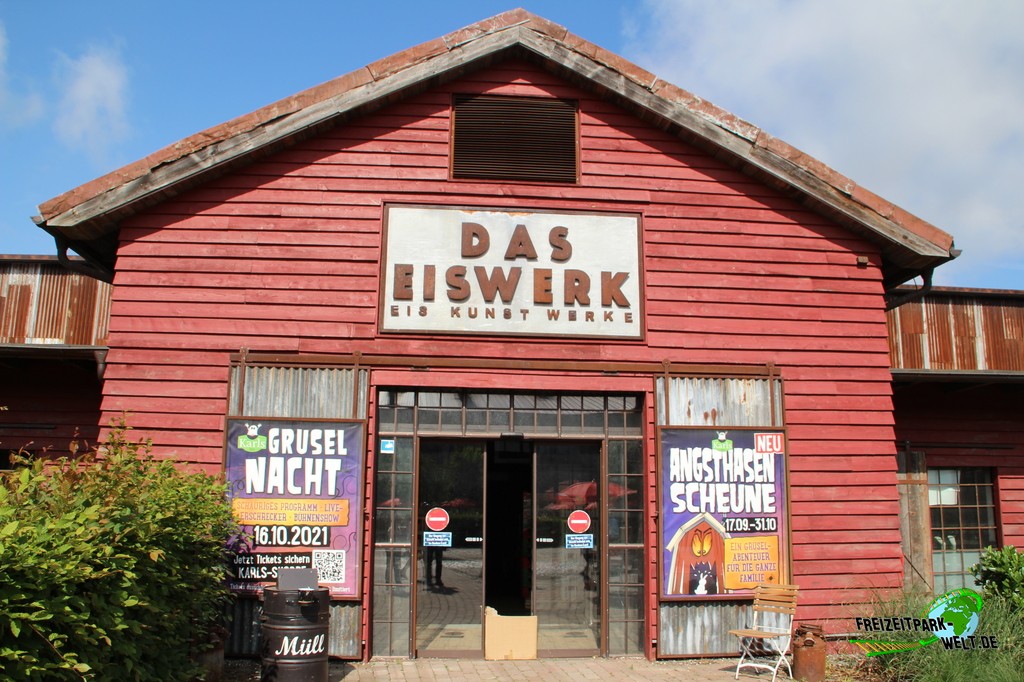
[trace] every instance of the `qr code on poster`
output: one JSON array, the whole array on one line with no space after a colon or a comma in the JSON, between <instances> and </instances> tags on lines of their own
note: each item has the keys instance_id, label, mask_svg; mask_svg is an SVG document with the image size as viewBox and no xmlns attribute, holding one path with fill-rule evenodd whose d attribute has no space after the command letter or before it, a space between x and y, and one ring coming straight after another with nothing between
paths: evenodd
<instances>
[{"instance_id":1,"label":"qr code on poster","mask_svg":"<svg viewBox=\"0 0 1024 682\"><path fill-rule=\"evenodd\" d=\"M318 569L320 582L344 582L345 572L346 550L313 550L312 562L313 568Z\"/></svg>"}]
</instances>

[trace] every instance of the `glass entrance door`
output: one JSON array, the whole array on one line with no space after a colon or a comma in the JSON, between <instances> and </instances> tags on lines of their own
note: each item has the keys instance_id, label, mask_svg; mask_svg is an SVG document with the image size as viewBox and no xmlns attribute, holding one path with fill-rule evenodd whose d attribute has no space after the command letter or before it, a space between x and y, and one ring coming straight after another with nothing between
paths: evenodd
<instances>
[{"instance_id":1,"label":"glass entrance door","mask_svg":"<svg viewBox=\"0 0 1024 682\"><path fill-rule=\"evenodd\" d=\"M535 542L533 611L538 617L538 656L591 656L600 654L602 637L601 606L601 469L600 444L595 442L563 442L557 443L537 443L535 449L536 531Z\"/></svg>"},{"instance_id":2,"label":"glass entrance door","mask_svg":"<svg viewBox=\"0 0 1024 682\"><path fill-rule=\"evenodd\" d=\"M483 648L481 624L483 592L484 443L471 441L437 441L421 439L418 472L418 523L415 613L415 648L418 656L450 656L479 657Z\"/></svg>"},{"instance_id":3,"label":"glass entrance door","mask_svg":"<svg viewBox=\"0 0 1024 682\"><path fill-rule=\"evenodd\" d=\"M479 657L483 649L481 620L484 606L493 606L502 616L537 615L539 656L594 656L602 653L601 442L541 442L512 439L485 441L421 439L419 444L415 619L415 648L417 656L450 657Z\"/></svg>"}]
</instances>

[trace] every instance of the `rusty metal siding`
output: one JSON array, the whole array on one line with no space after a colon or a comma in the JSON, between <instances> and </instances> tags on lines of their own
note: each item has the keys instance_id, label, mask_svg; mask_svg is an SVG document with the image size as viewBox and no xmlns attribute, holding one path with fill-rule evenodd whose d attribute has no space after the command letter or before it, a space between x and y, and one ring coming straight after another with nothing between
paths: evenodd
<instances>
[{"instance_id":1,"label":"rusty metal siding","mask_svg":"<svg viewBox=\"0 0 1024 682\"><path fill-rule=\"evenodd\" d=\"M1024 371L1024 302L1018 299L1013 305L1006 304L986 310L985 324L988 332L985 337L984 351L990 368L1017 371Z\"/></svg>"},{"instance_id":2,"label":"rusty metal siding","mask_svg":"<svg viewBox=\"0 0 1024 682\"><path fill-rule=\"evenodd\" d=\"M889 328L889 338L897 343L897 353L891 356L891 362L893 367L921 368L927 365L927 347L923 312L922 308L913 304L909 304L888 312Z\"/></svg>"},{"instance_id":3,"label":"rusty metal siding","mask_svg":"<svg viewBox=\"0 0 1024 682\"><path fill-rule=\"evenodd\" d=\"M361 617L361 602L333 602L330 609L329 648L329 655L345 658L358 658L362 656Z\"/></svg>"},{"instance_id":4,"label":"rusty metal siding","mask_svg":"<svg viewBox=\"0 0 1024 682\"><path fill-rule=\"evenodd\" d=\"M938 370L949 370L954 368L953 361L953 355L954 337L952 331L951 309L946 305L937 302L925 304L923 311L926 322L928 353L930 368Z\"/></svg>"},{"instance_id":5,"label":"rusty metal siding","mask_svg":"<svg viewBox=\"0 0 1024 682\"><path fill-rule=\"evenodd\" d=\"M669 415L667 421L665 415L666 398L665 377L659 377L657 381L658 425L693 426L778 426L782 424L781 382L777 379L743 378L670 377L667 396Z\"/></svg>"},{"instance_id":6,"label":"rusty metal siding","mask_svg":"<svg viewBox=\"0 0 1024 682\"><path fill-rule=\"evenodd\" d=\"M103 346L107 344L109 309L112 288L109 284L64 269L55 262L0 261L0 344L26 345L80 345Z\"/></svg>"},{"instance_id":7,"label":"rusty metal siding","mask_svg":"<svg viewBox=\"0 0 1024 682\"><path fill-rule=\"evenodd\" d=\"M753 611L751 602L717 601L701 601L697 602L668 602L660 604L657 653L659 657L675 657L720 655L736 655L739 651L739 641L734 635L729 634L729 630L747 627L752 622Z\"/></svg>"},{"instance_id":8,"label":"rusty metal siding","mask_svg":"<svg viewBox=\"0 0 1024 682\"><path fill-rule=\"evenodd\" d=\"M933 293L920 300L911 302L887 313L889 332L891 366L896 369L917 369L945 371L1024 371L1024 298L1017 295L994 295L989 292L972 294L969 290Z\"/></svg>"},{"instance_id":9,"label":"rusty metal siding","mask_svg":"<svg viewBox=\"0 0 1024 682\"><path fill-rule=\"evenodd\" d=\"M319 419L365 419L367 415L367 371L346 368L270 367L248 365L232 367L229 400L229 412L241 416ZM244 391L245 395L240 400L239 391Z\"/></svg>"},{"instance_id":10,"label":"rusty metal siding","mask_svg":"<svg viewBox=\"0 0 1024 682\"><path fill-rule=\"evenodd\" d=\"M959 306L951 305L950 309L953 363L954 367L973 370L978 369L979 358L976 352L977 345L976 340L978 328L975 322L977 310L975 306Z\"/></svg>"}]
</instances>

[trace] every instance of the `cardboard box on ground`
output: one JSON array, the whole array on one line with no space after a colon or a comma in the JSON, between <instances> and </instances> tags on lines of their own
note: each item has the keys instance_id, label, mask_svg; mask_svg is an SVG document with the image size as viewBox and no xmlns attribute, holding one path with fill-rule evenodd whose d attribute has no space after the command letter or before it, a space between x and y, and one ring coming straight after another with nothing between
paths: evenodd
<instances>
[{"instance_id":1,"label":"cardboard box on ground","mask_svg":"<svg viewBox=\"0 0 1024 682\"><path fill-rule=\"evenodd\" d=\"M537 644L538 622L537 616L501 616L493 607L487 607L485 611L484 626L485 641L484 646L484 659L489 660L531 660L537 658Z\"/></svg>"}]
</instances>

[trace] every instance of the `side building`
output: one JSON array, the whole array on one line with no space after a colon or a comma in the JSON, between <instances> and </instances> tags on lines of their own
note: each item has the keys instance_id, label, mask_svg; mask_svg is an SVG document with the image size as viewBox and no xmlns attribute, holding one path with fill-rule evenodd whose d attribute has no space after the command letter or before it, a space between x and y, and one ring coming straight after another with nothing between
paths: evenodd
<instances>
[{"instance_id":1,"label":"side building","mask_svg":"<svg viewBox=\"0 0 1024 682\"><path fill-rule=\"evenodd\" d=\"M925 297L888 312L893 378L897 444L900 467L906 582L930 584L938 592L974 584L969 570L986 546L1024 546L1024 417L1019 406L1024 404L1024 292L936 288Z\"/></svg>"},{"instance_id":2,"label":"side building","mask_svg":"<svg viewBox=\"0 0 1024 682\"><path fill-rule=\"evenodd\" d=\"M105 367L111 286L107 283L62 267L55 256L0 256L0 424L0 470L11 466L10 453L19 451L33 455L68 455L73 440L79 440L81 447L96 442L100 432L101 383Z\"/></svg>"}]
</instances>

